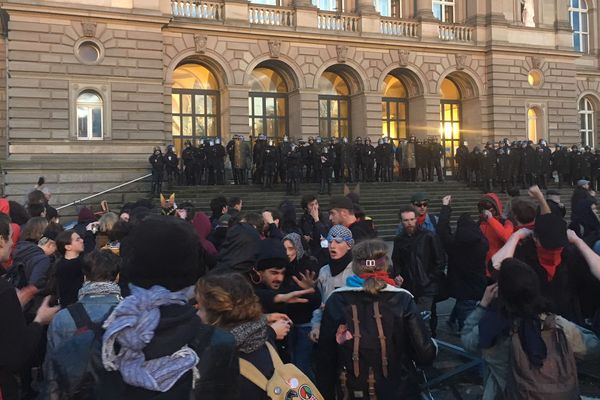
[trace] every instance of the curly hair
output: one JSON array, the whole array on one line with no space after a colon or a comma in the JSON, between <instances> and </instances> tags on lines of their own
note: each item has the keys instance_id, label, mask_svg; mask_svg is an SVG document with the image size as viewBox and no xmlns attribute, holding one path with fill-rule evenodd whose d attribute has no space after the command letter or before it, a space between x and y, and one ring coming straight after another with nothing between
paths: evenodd
<instances>
[{"instance_id":1,"label":"curly hair","mask_svg":"<svg viewBox=\"0 0 600 400\"><path fill-rule=\"evenodd\" d=\"M202 278L196 283L196 299L199 305L205 312L205 323L227 329L234 327L244 322L253 321L260 319L262 315L262 308L258 298L249 282L242 275L237 274L227 274L209 275Z\"/></svg>"}]
</instances>

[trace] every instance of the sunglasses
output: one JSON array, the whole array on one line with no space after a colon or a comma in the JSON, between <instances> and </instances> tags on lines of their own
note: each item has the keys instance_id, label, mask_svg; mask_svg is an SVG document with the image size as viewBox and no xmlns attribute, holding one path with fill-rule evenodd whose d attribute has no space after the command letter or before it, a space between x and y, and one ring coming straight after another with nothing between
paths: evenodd
<instances>
[{"instance_id":1,"label":"sunglasses","mask_svg":"<svg viewBox=\"0 0 600 400\"><path fill-rule=\"evenodd\" d=\"M428 202L422 202L418 203L414 203L412 204L416 207L428 207Z\"/></svg>"}]
</instances>

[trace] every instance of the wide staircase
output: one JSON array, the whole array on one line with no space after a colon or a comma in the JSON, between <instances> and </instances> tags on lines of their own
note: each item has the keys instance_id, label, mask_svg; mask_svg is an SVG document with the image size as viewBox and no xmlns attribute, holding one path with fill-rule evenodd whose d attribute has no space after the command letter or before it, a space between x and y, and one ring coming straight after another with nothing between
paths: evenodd
<instances>
[{"instance_id":1,"label":"wide staircase","mask_svg":"<svg viewBox=\"0 0 600 400\"><path fill-rule=\"evenodd\" d=\"M392 239L399 221L398 212L403 206L409 205L411 196L417 192L427 192L430 202L430 212L436 214L440 210L442 197L448 194L452 194L453 221L457 219L460 214L468 212L475 216L477 212L477 204L483 193L479 189L469 188L461 182L447 181L443 183L430 182L360 183L360 204L368 216L374 220L380 237L388 240ZM243 210L260 212L264 207L276 207L285 199L292 201L297 207L298 216L303 211L299 208L302 194L317 193L319 188L318 184L302 184L300 195L294 196L285 195L285 186L279 184L272 190L265 190L260 186L254 185L238 186L234 185L216 186L173 186L167 191L176 193L176 202L180 204L186 201L190 201L200 210L210 213L209 203L211 199L219 195L227 197L238 196L243 199ZM326 210L329 203L329 195L318 195L322 210ZM343 184L333 184L332 195L343 194ZM562 189L563 202L569 203L571 189ZM507 201L507 196L501 193L500 197L503 202ZM350 185L350 189L354 189L355 185Z\"/></svg>"}]
</instances>

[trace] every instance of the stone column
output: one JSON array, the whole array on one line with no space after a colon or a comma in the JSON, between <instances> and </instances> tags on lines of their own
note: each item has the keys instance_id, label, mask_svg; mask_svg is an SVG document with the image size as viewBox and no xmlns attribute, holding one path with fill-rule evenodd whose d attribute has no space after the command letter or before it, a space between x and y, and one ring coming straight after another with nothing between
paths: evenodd
<instances>
[{"instance_id":1,"label":"stone column","mask_svg":"<svg viewBox=\"0 0 600 400\"><path fill-rule=\"evenodd\" d=\"M572 50L573 43L572 40L572 29L570 21L570 17L567 4L565 4L566 2L560 0L556 0L556 17L555 26L557 38L556 39L558 49L565 50ZM588 17L593 14L588 13ZM587 26L590 26L589 22Z\"/></svg>"},{"instance_id":2,"label":"stone column","mask_svg":"<svg viewBox=\"0 0 600 400\"><path fill-rule=\"evenodd\" d=\"M380 14L376 10L374 5L373 0L357 0L357 10L360 16L360 31L363 33L380 33Z\"/></svg>"},{"instance_id":3,"label":"stone column","mask_svg":"<svg viewBox=\"0 0 600 400\"><path fill-rule=\"evenodd\" d=\"M353 127L354 137L358 136L369 137L373 143L376 143L378 139L382 136L382 108L381 104L382 100L382 94L377 92L367 92L352 98L353 123L360 117L362 120L358 132ZM362 109L358 118L356 114L356 106L362 107Z\"/></svg>"},{"instance_id":4,"label":"stone column","mask_svg":"<svg viewBox=\"0 0 600 400\"><path fill-rule=\"evenodd\" d=\"M248 1L244 0L225 0L224 5L224 11L225 21L227 25L249 26L249 5Z\"/></svg>"},{"instance_id":5,"label":"stone column","mask_svg":"<svg viewBox=\"0 0 600 400\"><path fill-rule=\"evenodd\" d=\"M318 8L312 4L311 0L293 0L292 3L295 9L295 19L294 23L297 28L303 28L316 29L318 28L317 19Z\"/></svg>"},{"instance_id":6,"label":"stone column","mask_svg":"<svg viewBox=\"0 0 600 400\"><path fill-rule=\"evenodd\" d=\"M317 137L319 133L318 104L318 90L307 89L303 89L290 94L289 101L289 110L301 110L301 112L290 112L289 121L290 135L299 138L301 137L307 140L309 136Z\"/></svg>"},{"instance_id":7,"label":"stone column","mask_svg":"<svg viewBox=\"0 0 600 400\"><path fill-rule=\"evenodd\" d=\"M432 0L416 0L416 9L415 16L420 20L435 20L432 10Z\"/></svg>"},{"instance_id":8,"label":"stone column","mask_svg":"<svg viewBox=\"0 0 600 400\"><path fill-rule=\"evenodd\" d=\"M424 139L430 136L439 136L440 118L440 100L439 96L425 95L410 98L409 107L409 118L408 135Z\"/></svg>"},{"instance_id":9,"label":"stone column","mask_svg":"<svg viewBox=\"0 0 600 400\"><path fill-rule=\"evenodd\" d=\"M221 92L221 131L224 141L228 141L233 135L238 134L249 135L248 116L249 118L248 101L249 88L244 86L234 85L229 85Z\"/></svg>"}]
</instances>

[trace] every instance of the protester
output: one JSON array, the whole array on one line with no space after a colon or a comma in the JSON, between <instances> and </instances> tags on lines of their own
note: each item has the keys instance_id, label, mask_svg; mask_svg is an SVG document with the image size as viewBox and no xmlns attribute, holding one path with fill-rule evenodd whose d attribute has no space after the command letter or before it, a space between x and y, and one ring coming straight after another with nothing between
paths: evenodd
<instances>
[{"instance_id":1,"label":"protester","mask_svg":"<svg viewBox=\"0 0 600 400\"><path fill-rule=\"evenodd\" d=\"M477 224L468 213L461 214L457 222L456 230L453 234L450 227L451 211L451 195L442 198L442 207L439 218L437 232L447 254L447 274L449 294L457 300L452 310L448 323L452 328L457 323L458 333L462 330L466 317L475 309L477 300L481 298L486 286L486 258L489 246L488 241Z\"/></svg>"},{"instance_id":2,"label":"protester","mask_svg":"<svg viewBox=\"0 0 600 400\"><path fill-rule=\"evenodd\" d=\"M56 241L57 249L61 257L53 267L54 271L54 277L56 281L56 292L58 301L61 307L65 308L77 301L77 295L79 290L83 283L83 266L84 242L80 235L73 230L66 230L57 235Z\"/></svg>"},{"instance_id":3,"label":"protester","mask_svg":"<svg viewBox=\"0 0 600 400\"><path fill-rule=\"evenodd\" d=\"M97 232L95 237L96 245L96 249L100 249L106 245L109 242L108 233L113 228L115 224L119 219L118 215L112 212L108 212L101 216L98 222Z\"/></svg>"},{"instance_id":4,"label":"protester","mask_svg":"<svg viewBox=\"0 0 600 400\"><path fill-rule=\"evenodd\" d=\"M49 307L50 297L46 297L37 311L33 323L27 324L22 307L29 302L37 289L29 287L18 291L9 283L4 278L0 277L0 323L2 327L0 331L0 397L4 400L20 400L19 385L17 374L24 366L28 364L39 349L43 332L43 326L49 324L55 314L59 311L59 307ZM0 262L5 262L10 256L12 244L11 220L5 215L0 215Z\"/></svg>"},{"instance_id":5,"label":"protester","mask_svg":"<svg viewBox=\"0 0 600 400\"><path fill-rule=\"evenodd\" d=\"M13 265L16 266L22 265L24 274L28 285L32 285L42 290L46 286L51 261L50 257L56 252L55 234L52 239L44 234L48 224L47 220L42 217L36 217L29 220L22 231L22 240L17 243Z\"/></svg>"},{"instance_id":6,"label":"protester","mask_svg":"<svg viewBox=\"0 0 600 400\"><path fill-rule=\"evenodd\" d=\"M435 234L437 231L437 225L438 217L434 215L429 215L429 197L427 193L422 192L418 192L411 196L411 203L414 208L415 213L417 218L417 222L418 226L425 230L429 231ZM404 225L400 223L396 231L396 236L401 235L404 230Z\"/></svg>"},{"instance_id":7,"label":"protester","mask_svg":"<svg viewBox=\"0 0 600 400\"><path fill-rule=\"evenodd\" d=\"M303 213L300 218L300 227L302 231L303 238L308 244L309 249L312 255L316 257L322 266L327 260L327 249L322 247L322 242L326 239L330 226L330 222L328 218L321 213L318 200L315 195L309 194L302 197L301 202L301 206Z\"/></svg>"},{"instance_id":8,"label":"protester","mask_svg":"<svg viewBox=\"0 0 600 400\"><path fill-rule=\"evenodd\" d=\"M374 238L377 235L372 226L368 221L357 219L354 206L352 200L345 196L335 196L330 199L330 212L329 219L333 225L342 225L347 228L352 232L353 239L357 242L366 239Z\"/></svg>"},{"instance_id":9,"label":"protester","mask_svg":"<svg viewBox=\"0 0 600 400\"><path fill-rule=\"evenodd\" d=\"M413 294L417 305L421 311L430 313L430 333L435 338L437 325L436 298L440 293L443 281L444 255L442 247L438 237L430 231L422 228L418 225L416 213L413 208L404 208L400 212L403 233L395 237L392 255L393 268L392 273L393 277L400 276L403 282L402 286Z\"/></svg>"},{"instance_id":10,"label":"protester","mask_svg":"<svg viewBox=\"0 0 600 400\"><path fill-rule=\"evenodd\" d=\"M483 400L493 400L506 395L506 398L544 398L550 394L558 398L574 399L579 397L576 370L573 355L579 359L600 357L600 340L592 333L576 325L559 315L553 314L540 288L539 279L533 269L526 264L515 259L507 258L502 261L498 273L498 282L488 287L475 311L467 318L462 334L462 343L468 351L481 354L486 366ZM527 392L523 391L522 379L533 378L527 385ZM517 369L514 357L518 357L519 366L526 364L523 369Z\"/></svg>"},{"instance_id":11,"label":"protester","mask_svg":"<svg viewBox=\"0 0 600 400\"><path fill-rule=\"evenodd\" d=\"M479 227L486 238L488 242L488 251L486 255L486 264L490 260L493 255L501 248L508 239L514 230L513 224L510 220L502 218L503 212L503 208L502 203L496 194L492 193L486 193L481 199L478 204L478 210L480 214L480 222ZM477 298L481 297L478 294Z\"/></svg>"},{"instance_id":12,"label":"protester","mask_svg":"<svg viewBox=\"0 0 600 400\"><path fill-rule=\"evenodd\" d=\"M230 379L237 374L237 358L235 354L233 339L229 334L202 324L189 300L194 296L191 288L198 278L198 252L189 250L197 247L198 238L190 224L175 217L158 216L147 218L131 230L126 247L122 248L123 265L122 274L130 284L132 295L124 299L115 309L104 324L105 332L103 336L102 359L104 371L99 371L98 398L131 399L161 398L168 399L188 399L193 390L198 399L236 398L237 388ZM193 366L198 369L200 379L193 384Z\"/></svg>"},{"instance_id":13,"label":"protester","mask_svg":"<svg viewBox=\"0 0 600 400\"><path fill-rule=\"evenodd\" d=\"M418 398L419 386L413 361L420 365L431 364L437 353L437 346L428 334L416 304L408 291L398 288L387 272L391 266L385 243L379 240L366 240L354 246L351 266L355 275L347 278L343 286L332 293L325 305L319 339L317 369L318 385L326 399L335 399L335 393L345 393L346 398L370 398L393 399Z\"/></svg>"},{"instance_id":14,"label":"protester","mask_svg":"<svg viewBox=\"0 0 600 400\"><path fill-rule=\"evenodd\" d=\"M582 180L577 181L577 185L573 192L571 199L571 213L574 213L578 206L579 202L585 199L595 200L593 192L590 188L590 182L584 179L580 179Z\"/></svg>"}]
</instances>

